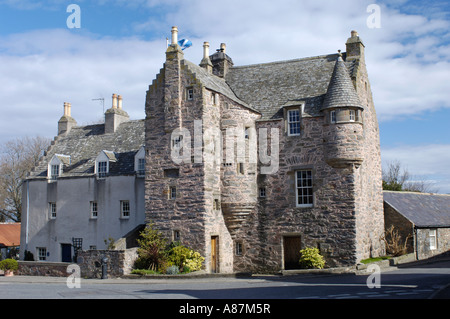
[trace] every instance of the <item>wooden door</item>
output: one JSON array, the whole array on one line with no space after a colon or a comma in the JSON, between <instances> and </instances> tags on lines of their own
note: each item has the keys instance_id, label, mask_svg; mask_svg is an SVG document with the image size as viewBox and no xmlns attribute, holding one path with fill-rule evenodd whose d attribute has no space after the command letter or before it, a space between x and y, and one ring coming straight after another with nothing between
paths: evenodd
<instances>
[{"instance_id":1,"label":"wooden door","mask_svg":"<svg viewBox=\"0 0 450 319\"><path fill-rule=\"evenodd\" d=\"M299 267L300 252L301 248L301 243L300 236L286 236L283 238L284 260L284 269L288 270L289 269L298 269Z\"/></svg>"},{"instance_id":2,"label":"wooden door","mask_svg":"<svg viewBox=\"0 0 450 319\"><path fill-rule=\"evenodd\" d=\"M218 259L219 254L218 247L218 236L212 236L211 239L211 272L214 273L218 273L219 271L218 267L218 263L219 257Z\"/></svg>"}]
</instances>

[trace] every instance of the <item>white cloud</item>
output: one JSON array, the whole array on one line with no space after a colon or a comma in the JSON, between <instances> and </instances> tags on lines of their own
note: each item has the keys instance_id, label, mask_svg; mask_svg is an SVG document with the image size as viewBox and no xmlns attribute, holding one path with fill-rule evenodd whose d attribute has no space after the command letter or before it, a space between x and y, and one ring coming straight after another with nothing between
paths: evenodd
<instances>
[{"instance_id":1,"label":"white cloud","mask_svg":"<svg viewBox=\"0 0 450 319\"><path fill-rule=\"evenodd\" d=\"M0 85L2 92L3 114L0 129L1 139L7 139L19 135L38 135L52 136L56 134L57 123L63 112L63 102L72 102L72 115L80 125L100 120L103 116L102 104L91 99L105 97L105 109L110 107L112 93L122 94L124 101L124 108L132 118L144 118L145 94L148 86L163 63L163 56L155 51L164 52L164 42L147 42L136 39L103 39L77 35L65 30L44 30L15 35L1 39L0 50L7 53L0 55L0 63L3 67L0 77Z\"/></svg>"}]
</instances>

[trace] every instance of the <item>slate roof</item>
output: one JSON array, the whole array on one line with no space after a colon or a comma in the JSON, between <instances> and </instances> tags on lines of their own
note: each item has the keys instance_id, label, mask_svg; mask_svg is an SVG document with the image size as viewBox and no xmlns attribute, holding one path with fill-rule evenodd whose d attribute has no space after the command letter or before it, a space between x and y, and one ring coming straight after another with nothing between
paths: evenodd
<instances>
[{"instance_id":1,"label":"slate roof","mask_svg":"<svg viewBox=\"0 0 450 319\"><path fill-rule=\"evenodd\" d=\"M20 246L20 239L21 223L0 223L0 248L3 247L11 247Z\"/></svg>"},{"instance_id":2,"label":"slate roof","mask_svg":"<svg viewBox=\"0 0 450 319\"><path fill-rule=\"evenodd\" d=\"M346 107L353 107L364 108L360 100L354 87L347 68L341 56L339 56L336 62L327 92L323 103L322 110L331 108Z\"/></svg>"},{"instance_id":3,"label":"slate roof","mask_svg":"<svg viewBox=\"0 0 450 319\"><path fill-rule=\"evenodd\" d=\"M70 165L65 165L61 178L67 177L88 176L94 174L95 160L98 155L103 151L113 160L110 164L110 168L109 175L119 175L134 174L134 159L135 155L144 144L145 139L144 120L131 120L121 124L114 133L104 134L104 124L100 124L74 127L66 136L58 136L56 140L36 167L30 174L29 178L47 178L47 169L48 163L55 154L67 155L70 156Z\"/></svg>"},{"instance_id":4,"label":"slate roof","mask_svg":"<svg viewBox=\"0 0 450 319\"><path fill-rule=\"evenodd\" d=\"M197 80L199 80L205 87L218 93L220 93L234 101L248 108L254 109L250 107L247 103L239 99L223 78L213 75L205 70L205 69L187 60L183 60L182 63L193 73Z\"/></svg>"},{"instance_id":5,"label":"slate roof","mask_svg":"<svg viewBox=\"0 0 450 319\"><path fill-rule=\"evenodd\" d=\"M402 215L413 223L416 227L450 227L450 195L431 194L408 192L402 192L384 191L383 194L384 201Z\"/></svg>"},{"instance_id":6,"label":"slate roof","mask_svg":"<svg viewBox=\"0 0 450 319\"><path fill-rule=\"evenodd\" d=\"M283 106L289 104L293 105L296 102L305 101L305 115L316 116L322 115L320 112L333 72L339 54L321 55L320 56L261 64L233 67L230 69L225 78L227 83L238 98L244 101L251 107L263 114L261 120L279 119L283 117ZM354 61L352 62L343 62L350 74L354 71Z\"/></svg>"}]
</instances>

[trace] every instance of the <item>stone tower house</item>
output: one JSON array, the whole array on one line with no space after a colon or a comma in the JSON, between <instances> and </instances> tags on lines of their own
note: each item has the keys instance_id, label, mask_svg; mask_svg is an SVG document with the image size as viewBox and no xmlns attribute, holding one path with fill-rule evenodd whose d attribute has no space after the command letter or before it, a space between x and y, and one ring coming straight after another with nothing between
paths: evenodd
<instances>
[{"instance_id":1,"label":"stone tower house","mask_svg":"<svg viewBox=\"0 0 450 319\"><path fill-rule=\"evenodd\" d=\"M346 52L293 60L235 67L223 44L215 54L209 55L209 43L204 42L204 55L199 65L186 61L178 42L178 30L173 26L171 43L167 49L165 64L147 91L145 130L146 156L145 198L146 206L146 222L151 222L171 240L176 240L200 252L205 258L205 269L212 272L271 271L296 268L300 249L318 246L329 267L354 265L362 259L384 253L384 247L380 239L384 229L381 181L381 166L378 125L364 58L364 44L354 30L346 43Z\"/></svg>"}]
</instances>

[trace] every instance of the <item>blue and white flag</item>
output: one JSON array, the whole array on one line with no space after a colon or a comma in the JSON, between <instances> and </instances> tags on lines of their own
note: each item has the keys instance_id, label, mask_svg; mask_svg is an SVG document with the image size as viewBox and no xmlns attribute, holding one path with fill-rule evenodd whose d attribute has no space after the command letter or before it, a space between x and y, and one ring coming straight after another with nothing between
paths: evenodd
<instances>
[{"instance_id":1,"label":"blue and white flag","mask_svg":"<svg viewBox=\"0 0 450 319\"><path fill-rule=\"evenodd\" d=\"M182 49L183 50L192 46L192 42L190 40L186 39L181 39L183 40L178 41L178 44Z\"/></svg>"}]
</instances>

